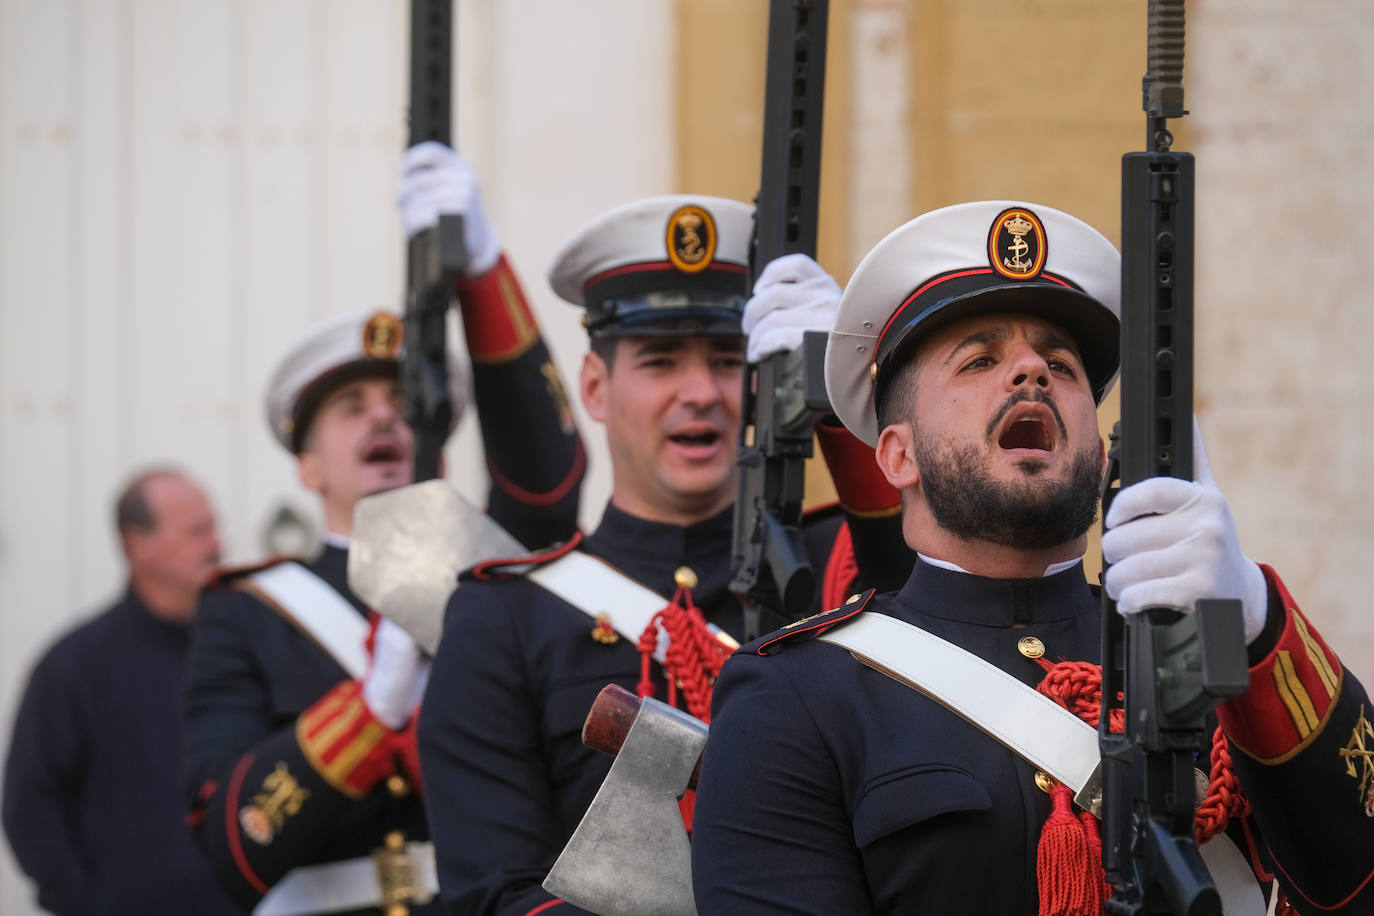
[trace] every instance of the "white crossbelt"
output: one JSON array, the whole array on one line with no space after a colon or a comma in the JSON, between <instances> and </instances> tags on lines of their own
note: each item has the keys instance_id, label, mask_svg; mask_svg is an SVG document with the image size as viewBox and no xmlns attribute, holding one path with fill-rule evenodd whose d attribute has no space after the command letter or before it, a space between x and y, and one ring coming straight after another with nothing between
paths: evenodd
<instances>
[{"instance_id":1,"label":"white crossbelt","mask_svg":"<svg viewBox=\"0 0 1374 916\"><path fill-rule=\"evenodd\" d=\"M370 624L345 597L326 581L297 562L285 562L253 574L247 578L265 596L295 625L308 635L354 679L361 679L366 674L368 658L365 646Z\"/></svg>"},{"instance_id":2,"label":"white crossbelt","mask_svg":"<svg viewBox=\"0 0 1374 916\"><path fill-rule=\"evenodd\" d=\"M660 595L592 555L574 550L555 560L531 570L526 577L594 619L604 615L614 630L632 643L636 643L656 614L664 609L668 602ZM653 657L663 664L670 638L664 629L660 629ZM738 643L713 624L708 624L708 628L723 644L732 649L738 648Z\"/></svg>"},{"instance_id":3,"label":"white crossbelt","mask_svg":"<svg viewBox=\"0 0 1374 916\"><path fill-rule=\"evenodd\" d=\"M275 885L253 910L253 916L307 916L311 914L325 914L380 906L382 893L379 881L377 864L371 856L295 868ZM411 866L415 902L423 904L438 894L437 876L433 844L426 842L406 843L406 853Z\"/></svg>"},{"instance_id":4,"label":"white crossbelt","mask_svg":"<svg viewBox=\"0 0 1374 916\"><path fill-rule=\"evenodd\" d=\"M865 611L816 638L847 649L857 660L941 703L1077 793L1093 782L1100 759L1097 730L1032 688L988 662L925 630L883 614ZM1264 916L1264 899L1243 855L1226 835L1219 834L1198 849L1221 895L1225 916Z\"/></svg>"}]
</instances>

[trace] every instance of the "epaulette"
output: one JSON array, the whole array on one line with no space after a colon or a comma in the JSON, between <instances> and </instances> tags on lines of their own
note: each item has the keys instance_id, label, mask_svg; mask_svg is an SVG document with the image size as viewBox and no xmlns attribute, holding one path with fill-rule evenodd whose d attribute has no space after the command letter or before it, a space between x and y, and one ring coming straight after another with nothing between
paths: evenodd
<instances>
[{"instance_id":1,"label":"epaulette","mask_svg":"<svg viewBox=\"0 0 1374 916\"><path fill-rule=\"evenodd\" d=\"M742 651L750 651L762 656L773 654L788 645L812 639L863 612L876 593L876 589L870 589L865 592L853 594L840 607L813 615L794 622L747 645Z\"/></svg>"},{"instance_id":2,"label":"epaulette","mask_svg":"<svg viewBox=\"0 0 1374 916\"><path fill-rule=\"evenodd\" d=\"M232 587L235 581L258 572L269 569L287 562L301 562L299 558L291 555L279 554L257 562L231 566L223 566L217 567L208 582L206 587Z\"/></svg>"},{"instance_id":3,"label":"epaulette","mask_svg":"<svg viewBox=\"0 0 1374 916\"><path fill-rule=\"evenodd\" d=\"M484 561L459 574L459 580L492 581L504 581L525 576L532 571L564 556L576 548L583 540L583 533L579 530L569 540L545 549L522 556L507 558L496 558Z\"/></svg>"}]
</instances>

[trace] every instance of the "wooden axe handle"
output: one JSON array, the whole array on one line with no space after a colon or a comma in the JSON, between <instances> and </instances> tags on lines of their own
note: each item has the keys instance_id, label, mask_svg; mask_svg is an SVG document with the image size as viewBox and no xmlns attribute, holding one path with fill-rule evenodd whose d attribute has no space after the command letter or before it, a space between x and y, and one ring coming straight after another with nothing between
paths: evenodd
<instances>
[{"instance_id":1,"label":"wooden axe handle","mask_svg":"<svg viewBox=\"0 0 1374 916\"><path fill-rule=\"evenodd\" d=\"M612 757L618 754L640 710L641 698L630 691L616 684L609 684L600 691L587 716L582 731L583 745ZM699 760L688 783L689 790L696 787L700 767Z\"/></svg>"}]
</instances>

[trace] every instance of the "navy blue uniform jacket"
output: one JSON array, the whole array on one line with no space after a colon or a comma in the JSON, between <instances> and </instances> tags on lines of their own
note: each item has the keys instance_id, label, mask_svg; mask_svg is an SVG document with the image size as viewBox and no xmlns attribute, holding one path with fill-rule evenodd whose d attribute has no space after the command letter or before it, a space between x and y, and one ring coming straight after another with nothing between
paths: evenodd
<instances>
[{"instance_id":1,"label":"navy blue uniform jacket","mask_svg":"<svg viewBox=\"0 0 1374 916\"><path fill-rule=\"evenodd\" d=\"M130 589L118 603L57 641L36 666L21 703L6 764L3 803L4 826L19 863L36 885L39 906L60 916L110 916L133 913L195 913L199 916L227 916L238 911L222 892L186 826L178 782L182 734L181 695L186 672L190 628L159 620Z\"/></svg>"},{"instance_id":2,"label":"navy blue uniform jacket","mask_svg":"<svg viewBox=\"0 0 1374 916\"><path fill-rule=\"evenodd\" d=\"M816 641L802 627L745 646L727 661L715 690L711 730L698 789L692 847L697 909L704 913L1036 914L1036 845L1050 802L1034 781L1035 768L936 702L856 661L840 647ZM1275 650L1253 670L1251 691L1219 712L1232 744L1238 774L1255 808L1256 831L1268 839L1262 854L1288 868L1290 894L1302 913L1304 897L1369 913L1369 876L1374 863L1374 819L1365 816L1357 780L1347 778L1339 748L1349 741L1368 700L1356 680L1332 675L1333 653L1295 634L1300 616L1272 576L1271 613L1285 622ZM1099 604L1078 566L1037 580L992 580L920 563L900 592L872 599L867 608L924 628L1034 686L1043 670L1016 649L1021 637L1038 636L1049 660L1099 660ZM1274 689L1264 667L1289 650L1311 660L1294 662L1297 680L1311 688L1314 718L1280 745L1264 749L1275 759L1264 763L1245 753L1277 733Z\"/></svg>"},{"instance_id":3,"label":"navy blue uniform jacket","mask_svg":"<svg viewBox=\"0 0 1374 916\"><path fill-rule=\"evenodd\" d=\"M410 841L428 837L423 808L413 785L398 798L383 779L359 795L340 788L340 775L348 750L322 768L308 757L300 736L322 717L357 713L356 706L333 708L328 704L352 683L337 662L277 612L232 581L207 593L197 621L187 705L185 801L198 820L197 834L225 887L247 908L294 867L354 858L378 849L389 831L401 830ZM532 547L573 535L585 458L561 384L512 272L503 259L488 275L459 282L460 302L473 368L474 391L492 485L488 511L499 524ZM352 602L359 615L367 612L346 584L346 551L329 547L309 566ZM349 720L358 727L356 750L372 747L363 758L375 776L382 763L381 745L369 745L370 712ZM242 820L258 795L268 800L258 808L272 817ZM387 764L406 777L405 755L400 751ZM413 912L438 912L438 901Z\"/></svg>"},{"instance_id":4,"label":"navy blue uniform jacket","mask_svg":"<svg viewBox=\"0 0 1374 916\"><path fill-rule=\"evenodd\" d=\"M579 733L597 693L610 682L634 691L640 678L640 657L630 639L607 645L592 638L593 622L585 613L523 578L506 581L463 581L449 602L444 631L421 713L419 741L431 827L437 850L441 893L450 912L468 914L525 914L550 904L550 915L576 912L570 904L558 903L539 887L606 776L612 759L584 746ZM675 589L673 574L679 566L689 566L700 578L692 597L708 621L737 636L743 626L740 606L729 592L732 509L688 527L645 521L608 506L599 528L581 546L669 600ZM822 569L841 518L837 512L804 530L813 564ZM667 699L662 670L653 663L657 699Z\"/></svg>"}]
</instances>

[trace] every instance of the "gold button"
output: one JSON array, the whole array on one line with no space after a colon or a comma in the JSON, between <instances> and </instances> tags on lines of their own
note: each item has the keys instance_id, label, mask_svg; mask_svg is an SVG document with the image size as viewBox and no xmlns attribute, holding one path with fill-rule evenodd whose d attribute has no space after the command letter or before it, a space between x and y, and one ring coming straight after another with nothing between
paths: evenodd
<instances>
[{"instance_id":1,"label":"gold button","mask_svg":"<svg viewBox=\"0 0 1374 916\"><path fill-rule=\"evenodd\" d=\"M689 566L681 566L674 572L674 579L675 583L679 588L690 589L697 587L698 582L698 578L695 572Z\"/></svg>"},{"instance_id":2,"label":"gold button","mask_svg":"<svg viewBox=\"0 0 1374 916\"><path fill-rule=\"evenodd\" d=\"M875 362L870 364L870 376L871 380L876 381L876 377L878 372L878 368Z\"/></svg>"},{"instance_id":3,"label":"gold button","mask_svg":"<svg viewBox=\"0 0 1374 916\"><path fill-rule=\"evenodd\" d=\"M399 775L391 775L386 781L386 786L391 795L398 798L403 797L408 794L410 790L410 786L407 780L403 777Z\"/></svg>"},{"instance_id":4,"label":"gold button","mask_svg":"<svg viewBox=\"0 0 1374 916\"><path fill-rule=\"evenodd\" d=\"M388 907L386 911L386 916L408 916L409 910L407 906L400 904L396 904Z\"/></svg>"},{"instance_id":5,"label":"gold button","mask_svg":"<svg viewBox=\"0 0 1374 916\"><path fill-rule=\"evenodd\" d=\"M1032 636L1027 636L1021 638L1018 642L1017 647L1020 654L1029 659L1034 659L1042 657L1045 652L1045 647L1041 640Z\"/></svg>"},{"instance_id":6,"label":"gold button","mask_svg":"<svg viewBox=\"0 0 1374 916\"><path fill-rule=\"evenodd\" d=\"M1041 770L1037 770L1034 776L1035 783L1041 791L1048 793L1054 788L1057 783L1055 779L1045 772Z\"/></svg>"},{"instance_id":7,"label":"gold button","mask_svg":"<svg viewBox=\"0 0 1374 916\"><path fill-rule=\"evenodd\" d=\"M862 595L857 593L850 596L846 599L845 604L852 604L857 602L862 599Z\"/></svg>"},{"instance_id":8,"label":"gold button","mask_svg":"<svg viewBox=\"0 0 1374 916\"><path fill-rule=\"evenodd\" d=\"M403 848L405 844L405 835L402 831L396 830L387 833L384 839L385 847L389 850L399 850Z\"/></svg>"}]
</instances>

